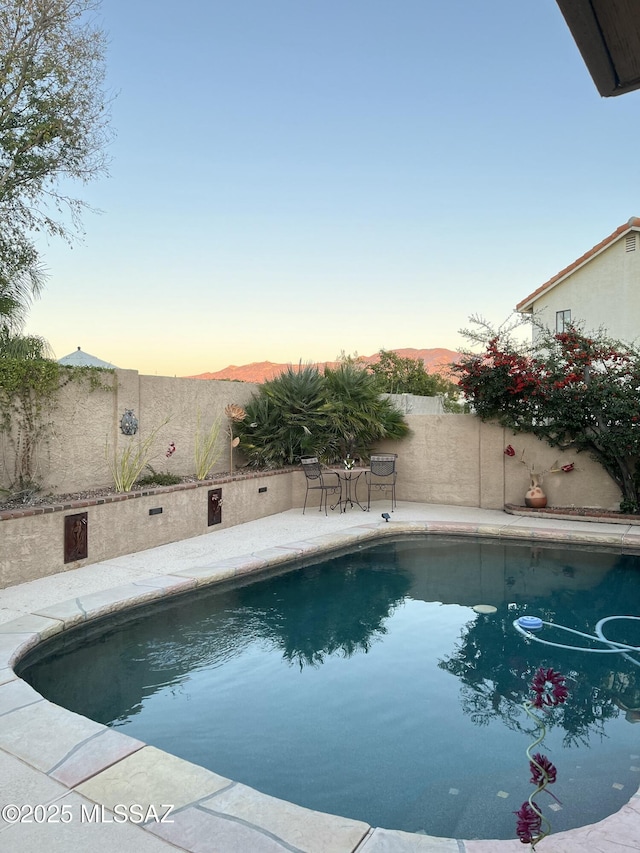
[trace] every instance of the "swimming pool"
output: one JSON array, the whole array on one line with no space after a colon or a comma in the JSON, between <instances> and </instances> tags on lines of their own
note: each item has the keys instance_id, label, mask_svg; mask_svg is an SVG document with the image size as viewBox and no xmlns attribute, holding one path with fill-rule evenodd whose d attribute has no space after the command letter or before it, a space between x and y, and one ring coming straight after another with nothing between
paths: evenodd
<instances>
[{"instance_id":1,"label":"swimming pool","mask_svg":"<svg viewBox=\"0 0 640 853\"><path fill-rule=\"evenodd\" d=\"M554 831L583 824L618 810L638 786L637 736L631 724L639 706L633 664L582 653L553 653L525 643L511 628L514 617L529 612L587 631L604 615L623 612L638 596L638 558L614 553L434 537L387 541L290 572L187 597L148 612L136 612L126 624L107 623L60 637L23 662L20 674L48 699L260 790L312 808L366 820L373 825L459 837L514 837L512 813L531 791L525 749L531 739L521 706L530 673L542 662L572 676L572 698L554 717L544 748L559 769L555 792L563 806L551 815ZM476 614L474 604L495 605L495 614Z\"/></svg>"}]
</instances>

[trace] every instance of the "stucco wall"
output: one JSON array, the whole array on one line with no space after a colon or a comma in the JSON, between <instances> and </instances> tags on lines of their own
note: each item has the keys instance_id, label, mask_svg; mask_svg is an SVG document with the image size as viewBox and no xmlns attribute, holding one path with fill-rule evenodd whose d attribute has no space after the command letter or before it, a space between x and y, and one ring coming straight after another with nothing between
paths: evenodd
<instances>
[{"instance_id":1,"label":"stucco wall","mask_svg":"<svg viewBox=\"0 0 640 853\"><path fill-rule=\"evenodd\" d=\"M556 311L571 310L571 322L583 324L585 331L594 331L602 327L611 337L630 342L640 337L640 244L631 253L625 250L626 246L624 236L558 284L534 303L534 315L547 327L555 331Z\"/></svg>"},{"instance_id":2,"label":"stucco wall","mask_svg":"<svg viewBox=\"0 0 640 853\"><path fill-rule=\"evenodd\" d=\"M386 394L382 395L390 400L397 409L405 415L411 414L430 415L444 413L444 406L442 396L422 396L404 393L402 394Z\"/></svg>"},{"instance_id":3,"label":"stucco wall","mask_svg":"<svg viewBox=\"0 0 640 853\"><path fill-rule=\"evenodd\" d=\"M216 418L222 416L227 403L246 404L256 388L256 384L139 375L137 371L117 370L103 375L104 382L113 389L89 391L84 383L69 382L60 392L56 409L44 417L50 419L49 438L38 445L36 477L43 493L66 494L107 486L114 482L107 459L115 460L127 444L139 445L168 418L168 423L160 428L154 441L151 463L156 470L186 476L195 474L194 450L199 412L203 431L208 429ZM15 477L15 454L10 441L0 434L0 488L9 486ZM229 443L225 433L227 422L224 416L218 443L220 454L213 472L229 471ZM139 431L135 437L123 436L120 430L120 421L125 409L132 409L139 421ZM168 459L165 454L170 441L175 442L176 452Z\"/></svg>"},{"instance_id":4,"label":"stucco wall","mask_svg":"<svg viewBox=\"0 0 640 853\"><path fill-rule=\"evenodd\" d=\"M205 533L302 506L305 494L305 480L301 469L282 472L244 473L201 484L151 490L140 496L121 495L100 504L96 498L77 505L0 514L0 586L5 586ZM531 436L516 435L493 423L484 423L472 415L408 415L411 435L403 441L382 443L378 449L398 453L397 500L501 509L506 502L522 506L529 481L528 466L521 462L523 450L525 461L541 471L572 462L576 469L570 473L545 474L544 487L551 505L618 509L620 491L596 462L584 455L562 454ZM118 395L82 395L74 386L60 411L66 420L58 422L61 449L53 448L48 460L50 481L64 484L65 490L94 487L109 480L103 454L107 400L114 431L124 407L135 407L143 429L147 419L151 428L170 410L177 415L159 441L175 441L178 451L167 463L174 463L184 447L184 462L170 466L177 471L188 471L195 427L196 402L209 417L230 402L244 403L250 395L252 386L140 376L124 376ZM88 515L88 558L64 563L64 517L86 511ZM222 524L209 527L207 513L209 488L223 488ZM314 492L309 499L309 510L317 511L319 496ZM358 498L366 501L366 487L362 479L358 485ZM380 508L389 498L373 493ZM511 443L517 454L506 457L504 450ZM228 470L228 459L224 454L218 465ZM150 509L163 510L150 516Z\"/></svg>"},{"instance_id":5,"label":"stucco wall","mask_svg":"<svg viewBox=\"0 0 640 853\"><path fill-rule=\"evenodd\" d=\"M292 505L293 475L287 472L222 480L214 483L192 484L185 488L148 490L154 493L104 503L84 505L80 502L63 510L11 518L0 523L0 588L157 546L208 533L215 537L216 531L290 509ZM64 563L64 517L87 512L88 555L85 559ZM208 495L211 488L220 488L222 492L222 522L211 527L208 523Z\"/></svg>"},{"instance_id":6,"label":"stucco wall","mask_svg":"<svg viewBox=\"0 0 640 853\"><path fill-rule=\"evenodd\" d=\"M576 469L569 473L544 473L543 486L550 506L598 507L604 509L618 509L621 498L620 490L598 463L586 454L563 453L530 435L516 434L494 423L484 423L474 415L452 415L434 416L407 416L412 434L407 440L381 443L380 450L398 453L397 495L399 500L472 506L499 509L506 503L524 505L524 495L530 482L529 465L542 472L573 462ZM517 454L511 458L503 452L510 444Z\"/></svg>"}]
</instances>

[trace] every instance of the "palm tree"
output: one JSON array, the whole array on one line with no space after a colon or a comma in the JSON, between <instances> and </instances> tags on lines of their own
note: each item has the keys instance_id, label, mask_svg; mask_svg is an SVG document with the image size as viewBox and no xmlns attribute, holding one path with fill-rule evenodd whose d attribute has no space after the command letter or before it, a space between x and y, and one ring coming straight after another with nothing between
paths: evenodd
<instances>
[{"instance_id":1,"label":"palm tree","mask_svg":"<svg viewBox=\"0 0 640 853\"><path fill-rule=\"evenodd\" d=\"M315 455L320 452L327 419L320 410L324 402L324 379L317 366L300 364L296 367L290 366L282 374L262 384L258 392L245 408L248 417L234 427L240 441L240 448L252 465L258 467L277 468L297 462L302 455Z\"/></svg>"},{"instance_id":2,"label":"palm tree","mask_svg":"<svg viewBox=\"0 0 640 853\"><path fill-rule=\"evenodd\" d=\"M52 355L50 347L46 340L38 336L25 336L21 334L28 310L34 298L39 296L43 288L46 276L38 257L35 247L21 236L17 236L5 230L0 230L0 358L46 358Z\"/></svg>"},{"instance_id":3,"label":"palm tree","mask_svg":"<svg viewBox=\"0 0 640 853\"><path fill-rule=\"evenodd\" d=\"M24 335L13 333L6 327L0 325L0 358L24 360L43 359L48 359L53 357L50 345L44 338L34 335Z\"/></svg>"},{"instance_id":4,"label":"palm tree","mask_svg":"<svg viewBox=\"0 0 640 853\"><path fill-rule=\"evenodd\" d=\"M274 379L264 383L246 407L247 418L234 426L242 451L252 466L273 468L296 463L304 455L319 456L324 462L333 463L350 456L368 456L375 445L383 438L400 438L408 434L408 427L401 413L378 393L375 377L358 364L347 361L333 370L326 369L324 375L313 365L291 367Z\"/></svg>"},{"instance_id":5,"label":"palm tree","mask_svg":"<svg viewBox=\"0 0 640 853\"><path fill-rule=\"evenodd\" d=\"M326 368L324 376L327 398L322 410L327 415L329 422L330 439L326 454L334 462L349 456L368 457L373 447L381 440L387 438L398 439L408 435L409 428L401 413L385 398L380 396L376 378L363 366L351 361L343 361L336 369Z\"/></svg>"},{"instance_id":6,"label":"palm tree","mask_svg":"<svg viewBox=\"0 0 640 853\"><path fill-rule=\"evenodd\" d=\"M33 299L39 296L44 286L46 275L40 262L37 250L23 235L13 232L10 228L0 225L0 323L4 325L23 324L29 307Z\"/></svg>"}]
</instances>

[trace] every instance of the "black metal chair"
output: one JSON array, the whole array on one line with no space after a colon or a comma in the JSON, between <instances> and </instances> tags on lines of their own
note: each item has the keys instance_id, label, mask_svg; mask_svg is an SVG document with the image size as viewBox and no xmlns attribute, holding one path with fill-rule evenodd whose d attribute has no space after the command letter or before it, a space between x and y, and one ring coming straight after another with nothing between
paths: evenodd
<instances>
[{"instance_id":1,"label":"black metal chair","mask_svg":"<svg viewBox=\"0 0 640 853\"><path fill-rule=\"evenodd\" d=\"M382 492L389 490L391 494L391 510L393 511L396 506L396 494L395 487L397 475L396 466L397 454L390 454L375 454L371 456L370 463L370 470L365 472L365 478L367 485L367 509L370 510L371 494L372 490L378 490Z\"/></svg>"},{"instance_id":2,"label":"black metal chair","mask_svg":"<svg viewBox=\"0 0 640 853\"><path fill-rule=\"evenodd\" d=\"M335 472L325 470L319 461L317 457L301 457L301 463L306 479L306 490L303 511L304 514L309 491L318 490L321 492L319 512L322 510L323 499L324 501L325 515L327 515L328 494L337 494L341 497L341 483L338 474Z\"/></svg>"}]
</instances>

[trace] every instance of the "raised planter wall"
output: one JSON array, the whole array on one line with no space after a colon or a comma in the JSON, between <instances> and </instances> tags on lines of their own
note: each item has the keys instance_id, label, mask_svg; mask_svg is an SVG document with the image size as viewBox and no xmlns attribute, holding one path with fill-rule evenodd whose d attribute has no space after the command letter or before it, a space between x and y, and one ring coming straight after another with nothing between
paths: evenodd
<instances>
[{"instance_id":1,"label":"raised planter wall","mask_svg":"<svg viewBox=\"0 0 640 853\"><path fill-rule=\"evenodd\" d=\"M305 477L299 469L222 477L214 480L66 504L0 514L0 586L7 586L202 534L215 535L217 530L302 506L305 493ZM531 436L515 436L494 424L487 424L470 415L408 415L411 435L403 441L382 443L378 450L398 453L397 499L403 501L501 509L507 504L522 505L529 481L528 468L519 461L524 449L526 459L544 471L557 463L575 462L575 470L569 474L548 474L543 481L551 506L617 509L620 501L620 491L595 461L584 455L559 453ZM65 517L86 512L87 556L65 562ZM208 526L209 491L222 488L222 523ZM311 493L307 512L318 511L318 493ZM366 500L366 487L362 479L357 489L360 500ZM505 456L504 449L510 443L516 451L515 457ZM385 509L389 502L376 493L375 498Z\"/></svg>"},{"instance_id":2,"label":"raised planter wall","mask_svg":"<svg viewBox=\"0 0 640 853\"><path fill-rule=\"evenodd\" d=\"M215 536L216 531L291 509L294 483L301 474L272 472L264 475L246 475L193 484L135 492L95 500L75 501L69 504L0 514L0 587L5 587L97 562L207 533ZM65 518L81 516L85 513L86 517L87 558L65 562ZM209 526L209 493L217 488L222 491L221 523Z\"/></svg>"}]
</instances>

